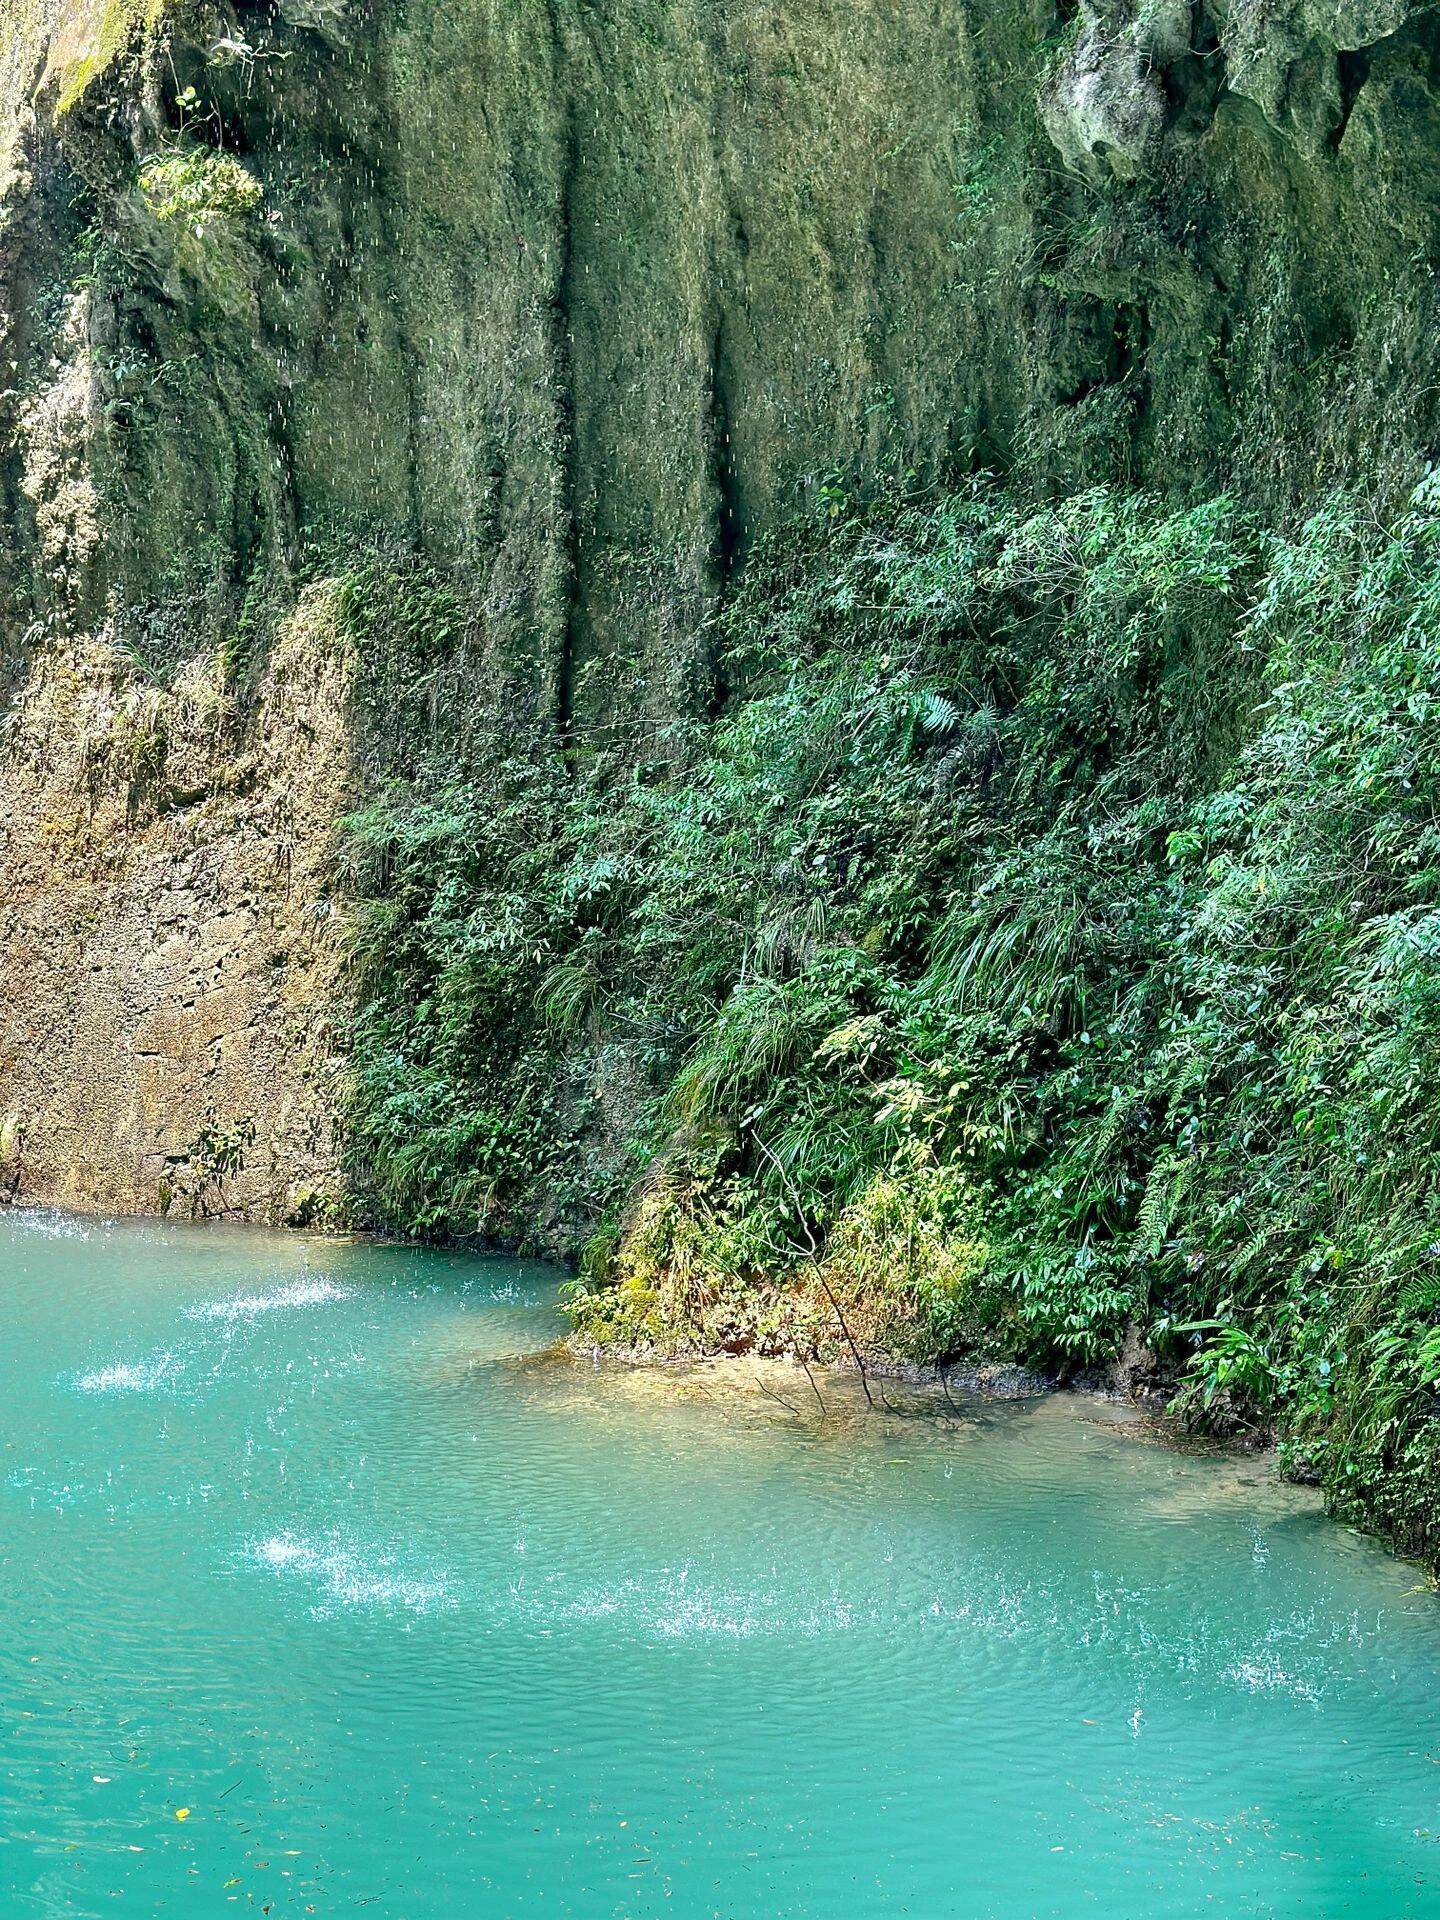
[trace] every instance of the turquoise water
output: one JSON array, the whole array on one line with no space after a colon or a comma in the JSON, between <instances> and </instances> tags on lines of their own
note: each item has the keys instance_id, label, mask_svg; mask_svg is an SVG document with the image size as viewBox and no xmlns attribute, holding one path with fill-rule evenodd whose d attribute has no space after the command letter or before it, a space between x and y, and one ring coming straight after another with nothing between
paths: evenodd
<instances>
[{"instance_id":1,"label":"turquoise water","mask_svg":"<svg viewBox=\"0 0 1440 1920\"><path fill-rule=\"evenodd\" d=\"M541 1357L559 1329L552 1274L526 1264L242 1233L8 1215L0 1233L0 1914L503 1916L997 1920L1084 1916L1440 1916L1440 1604L1417 1579L1250 1462L1164 1450L1128 1416L1077 1400L920 1410L899 1388L873 1418L845 1387L745 1367L697 1377L636 1375Z\"/></svg>"}]
</instances>

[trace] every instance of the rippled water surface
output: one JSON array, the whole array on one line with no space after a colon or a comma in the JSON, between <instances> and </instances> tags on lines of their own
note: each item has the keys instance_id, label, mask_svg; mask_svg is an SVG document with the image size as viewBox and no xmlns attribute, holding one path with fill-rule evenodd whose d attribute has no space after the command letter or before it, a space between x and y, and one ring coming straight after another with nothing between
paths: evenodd
<instances>
[{"instance_id":1,"label":"rippled water surface","mask_svg":"<svg viewBox=\"0 0 1440 1920\"><path fill-rule=\"evenodd\" d=\"M1084 1916L1440 1916L1440 1603L1401 1567L1249 1462L1168 1452L1127 1417L1075 1400L921 1410L897 1388L874 1417L845 1388L781 1374L633 1375L540 1357L559 1331L552 1275L534 1266L400 1249L13 1214L0 1233L0 1914L503 1916L997 1920Z\"/></svg>"}]
</instances>

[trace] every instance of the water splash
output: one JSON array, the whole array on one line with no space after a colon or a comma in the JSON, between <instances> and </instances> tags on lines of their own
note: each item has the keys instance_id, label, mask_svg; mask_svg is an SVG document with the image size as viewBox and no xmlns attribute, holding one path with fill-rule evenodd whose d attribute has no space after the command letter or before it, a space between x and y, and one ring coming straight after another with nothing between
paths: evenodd
<instances>
[{"instance_id":1,"label":"water splash","mask_svg":"<svg viewBox=\"0 0 1440 1920\"><path fill-rule=\"evenodd\" d=\"M150 1358L128 1362L116 1361L100 1368L76 1375L72 1381L77 1391L88 1394L153 1394L171 1387L183 1371L184 1361L168 1350Z\"/></svg>"},{"instance_id":2,"label":"water splash","mask_svg":"<svg viewBox=\"0 0 1440 1920\"><path fill-rule=\"evenodd\" d=\"M50 1209L13 1208L7 1217L24 1230L45 1238L72 1240L90 1240L94 1226L108 1226L114 1223L107 1221L92 1222Z\"/></svg>"},{"instance_id":3,"label":"water splash","mask_svg":"<svg viewBox=\"0 0 1440 1920\"><path fill-rule=\"evenodd\" d=\"M1291 1671L1273 1657L1243 1659L1224 1670L1221 1677L1248 1693L1286 1695L1317 1706L1321 1696L1320 1689L1305 1678Z\"/></svg>"},{"instance_id":4,"label":"water splash","mask_svg":"<svg viewBox=\"0 0 1440 1920\"><path fill-rule=\"evenodd\" d=\"M312 1589L311 1615L319 1620L350 1612L370 1610L392 1615L405 1614L421 1616L455 1607L447 1570L436 1566L410 1567L396 1550L381 1544L363 1541L338 1529L317 1535L287 1530L247 1542L243 1558L278 1577L300 1578Z\"/></svg>"},{"instance_id":5,"label":"water splash","mask_svg":"<svg viewBox=\"0 0 1440 1920\"><path fill-rule=\"evenodd\" d=\"M194 1321L231 1323L252 1320L266 1313L299 1309L342 1301L351 1297L353 1290L324 1279L314 1278L294 1281L262 1293L245 1294L218 1301L203 1302L184 1308L185 1317Z\"/></svg>"}]
</instances>

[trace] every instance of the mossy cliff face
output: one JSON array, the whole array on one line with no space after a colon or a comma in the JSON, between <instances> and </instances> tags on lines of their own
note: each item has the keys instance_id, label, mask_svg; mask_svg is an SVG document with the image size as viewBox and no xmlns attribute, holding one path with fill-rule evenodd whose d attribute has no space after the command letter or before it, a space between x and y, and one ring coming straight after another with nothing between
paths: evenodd
<instances>
[{"instance_id":1,"label":"mossy cliff face","mask_svg":"<svg viewBox=\"0 0 1440 1920\"><path fill-rule=\"evenodd\" d=\"M1341 5L1040 9L985 5L494 4L171 8L164 16L115 0L26 0L7 31L5 226L17 604L90 626L127 608L194 600L183 570L235 596L258 576L282 598L307 542L405 541L463 567L484 627L484 674L544 715L646 704L660 714L710 692L701 622L754 533L812 502L831 474L924 482L972 464L1040 466L1058 482L1155 476L1197 491L1235 473L1270 485L1422 443L1434 418L1425 370L1437 312L1430 262L1440 166L1433 30L1396 0ZM145 157L189 167L188 199L146 189Z\"/></svg>"},{"instance_id":2,"label":"mossy cliff face","mask_svg":"<svg viewBox=\"0 0 1440 1920\"><path fill-rule=\"evenodd\" d=\"M1435 433L1440 91L1432 17L1397 0L1204 7L1015 7L1002 0L723 0L684 5L652 0L287 0L229 7L17 0L0 32L0 480L8 536L0 553L0 853L5 873L0 1100L7 1163L22 1192L125 1205L199 1204L288 1217L343 1204L332 1116L344 1103L344 870L334 824L387 778L437 764L464 769L519 741L531 758L648 751L657 729L712 713L728 692L712 626L765 531L881 491L913 496L980 465L1048 489L1143 481L1188 497L1235 485L1277 510L1322 480L1361 473L1398 485ZM425 567L427 618L320 615L329 580L373 564ZM621 1036L601 1047L595 1153L625 1134L636 1050Z\"/></svg>"}]
</instances>

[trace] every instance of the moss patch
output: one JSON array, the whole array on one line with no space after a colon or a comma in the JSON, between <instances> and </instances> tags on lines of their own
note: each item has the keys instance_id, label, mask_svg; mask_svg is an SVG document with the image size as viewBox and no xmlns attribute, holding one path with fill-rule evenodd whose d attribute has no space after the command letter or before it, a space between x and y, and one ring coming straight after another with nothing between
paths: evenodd
<instances>
[{"instance_id":1,"label":"moss patch","mask_svg":"<svg viewBox=\"0 0 1440 1920\"><path fill-rule=\"evenodd\" d=\"M52 31L40 92L53 91L55 112L63 115L77 105L89 88L144 34L156 30L172 0L63 0L57 23Z\"/></svg>"}]
</instances>

